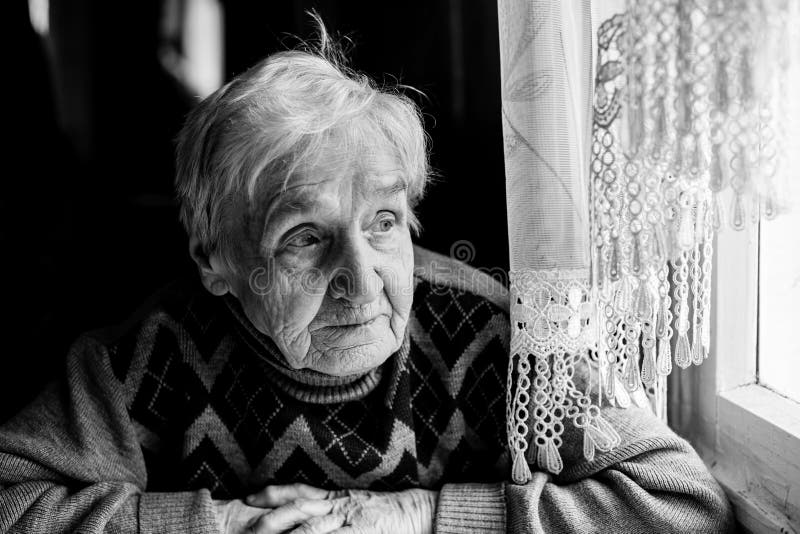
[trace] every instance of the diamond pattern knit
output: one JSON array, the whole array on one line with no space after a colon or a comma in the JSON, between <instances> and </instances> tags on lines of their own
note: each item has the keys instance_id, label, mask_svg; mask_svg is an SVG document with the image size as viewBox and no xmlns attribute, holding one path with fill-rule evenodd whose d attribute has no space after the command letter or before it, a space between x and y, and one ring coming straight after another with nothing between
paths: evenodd
<instances>
[{"instance_id":1,"label":"diamond pattern knit","mask_svg":"<svg viewBox=\"0 0 800 534\"><path fill-rule=\"evenodd\" d=\"M274 380L265 359L239 338L235 318L218 298L187 282L165 291L157 305L107 346L114 371L129 400L129 415L143 434L151 436L147 473L159 469L158 479L172 482L161 490L209 488L215 498L233 498L272 482L302 482L323 487L366 487L385 490L441 486L449 463L448 479L468 480L502 465L504 445L505 364L508 335L506 313L485 298L469 292L434 284L421 278L417 281L408 333L408 356L388 360L381 382L365 398L327 404L304 403L287 394ZM499 469L490 479L501 480L503 474ZM480 467L466 458L481 458ZM451 454L462 459L451 463Z\"/></svg>"}]
</instances>

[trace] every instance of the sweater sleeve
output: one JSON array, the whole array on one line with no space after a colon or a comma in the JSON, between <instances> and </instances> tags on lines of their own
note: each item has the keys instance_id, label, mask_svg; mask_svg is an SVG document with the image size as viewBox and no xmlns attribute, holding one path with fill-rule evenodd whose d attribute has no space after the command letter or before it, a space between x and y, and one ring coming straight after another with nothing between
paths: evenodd
<instances>
[{"instance_id":1,"label":"sweater sleeve","mask_svg":"<svg viewBox=\"0 0 800 534\"><path fill-rule=\"evenodd\" d=\"M147 474L141 448L134 426L129 417L122 387L115 378L105 348L95 340L85 336L76 342L68 355L64 377L47 388L31 405L0 427L0 532L53 533L78 531L84 533L117 532L211 533L218 532L209 491L169 493L146 492Z\"/></svg>"},{"instance_id":2,"label":"sweater sleeve","mask_svg":"<svg viewBox=\"0 0 800 534\"><path fill-rule=\"evenodd\" d=\"M443 487L437 508L436 532L443 533L472 531L526 533L638 532L715 533L732 531L733 519L729 502L694 450L648 410L633 406L623 409L606 406L602 411L604 416L618 431L622 440L620 445L610 452L597 454L591 463L582 456L582 435L571 424L566 425L562 455L566 469L557 476L535 470L532 479L527 485L503 484L448 484Z\"/></svg>"}]
</instances>

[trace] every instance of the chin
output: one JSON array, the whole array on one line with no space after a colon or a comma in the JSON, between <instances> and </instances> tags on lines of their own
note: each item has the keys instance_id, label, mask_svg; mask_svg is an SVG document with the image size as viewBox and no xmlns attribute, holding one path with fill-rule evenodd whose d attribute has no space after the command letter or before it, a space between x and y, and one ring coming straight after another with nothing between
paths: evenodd
<instances>
[{"instance_id":1,"label":"chin","mask_svg":"<svg viewBox=\"0 0 800 534\"><path fill-rule=\"evenodd\" d=\"M333 376L344 376L365 373L383 364L400 346L400 342L390 326L389 316L380 316L371 323L357 326L333 327L320 328L311 333L311 347L316 356L306 359L312 363L307 368Z\"/></svg>"},{"instance_id":2,"label":"chin","mask_svg":"<svg viewBox=\"0 0 800 534\"><path fill-rule=\"evenodd\" d=\"M314 359L314 363L309 368L318 372L333 376L345 376L365 373L383 364L397 349L394 336L391 332L386 336L354 346L344 347L329 346L320 351L318 357Z\"/></svg>"}]
</instances>

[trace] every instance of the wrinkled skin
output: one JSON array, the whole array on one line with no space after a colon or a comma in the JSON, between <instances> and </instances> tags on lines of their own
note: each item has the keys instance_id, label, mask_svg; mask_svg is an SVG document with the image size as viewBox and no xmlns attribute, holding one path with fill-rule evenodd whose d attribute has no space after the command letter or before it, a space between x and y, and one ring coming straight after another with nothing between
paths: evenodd
<instances>
[{"instance_id":1,"label":"wrinkled skin","mask_svg":"<svg viewBox=\"0 0 800 534\"><path fill-rule=\"evenodd\" d=\"M317 163L301 168L282 193L261 196L256 205L239 211L248 214L232 221L231 232L239 249L236 273L226 268L220 258L210 257L210 271L218 277L206 284L216 295L229 290L237 297L249 319L257 329L274 340L289 365L297 369L308 369L335 376L345 376L365 372L378 366L400 347L409 315L413 293L413 251L410 236L406 178L393 156L379 150L354 157L335 147L323 152Z\"/></svg>"},{"instance_id":2,"label":"wrinkled skin","mask_svg":"<svg viewBox=\"0 0 800 534\"><path fill-rule=\"evenodd\" d=\"M247 498L247 505L241 501L215 501L215 511L223 532L227 534L276 534L290 531L299 534L390 534L402 532L408 534L430 534L433 530L433 522L436 511L437 493L429 490L415 489L398 492L378 492L362 490L329 491L302 484L292 484L279 486L268 486Z\"/></svg>"}]
</instances>

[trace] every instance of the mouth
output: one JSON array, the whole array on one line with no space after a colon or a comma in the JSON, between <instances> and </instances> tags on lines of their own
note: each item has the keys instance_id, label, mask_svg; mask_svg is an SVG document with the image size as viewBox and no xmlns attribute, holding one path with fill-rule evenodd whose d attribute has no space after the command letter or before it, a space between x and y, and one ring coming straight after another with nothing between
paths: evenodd
<instances>
[{"instance_id":1,"label":"mouth","mask_svg":"<svg viewBox=\"0 0 800 534\"><path fill-rule=\"evenodd\" d=\"M377 316L370 319L367 319L361 322L346 323L340 324L336 324L328 325L327 328L348 329L356 329L369 326L377 321L380 316Z\"/></svg>"},{"instance_id":2,"label":"mouth","mask_svg":"<svg viewBox=\"0 0 800 534\"><path fill-rule=\"evenodd\" d=\"M313 334L327 336L331 335L335 336L366 335L371 329L381 318L386 316L382 314L358 322L354 322L351 317L347 323L329 323L312 330Z\"/></svg>"},{"instance_id":3,"label":"mouth","mask_svg":"<svg viewBox=\"0 0 800 534\"><path fill-rule=\"evenodd\" d=\"M337 332L341 333L354 332L376 326L374 323L392 319L392 307L386 295L382 294L379 298L369 303L361 304L341 302L327 299L320 303L320 307L308 327L309 333L318 330L326 330L330 333Z\"/></svg>"}]
</instances>

